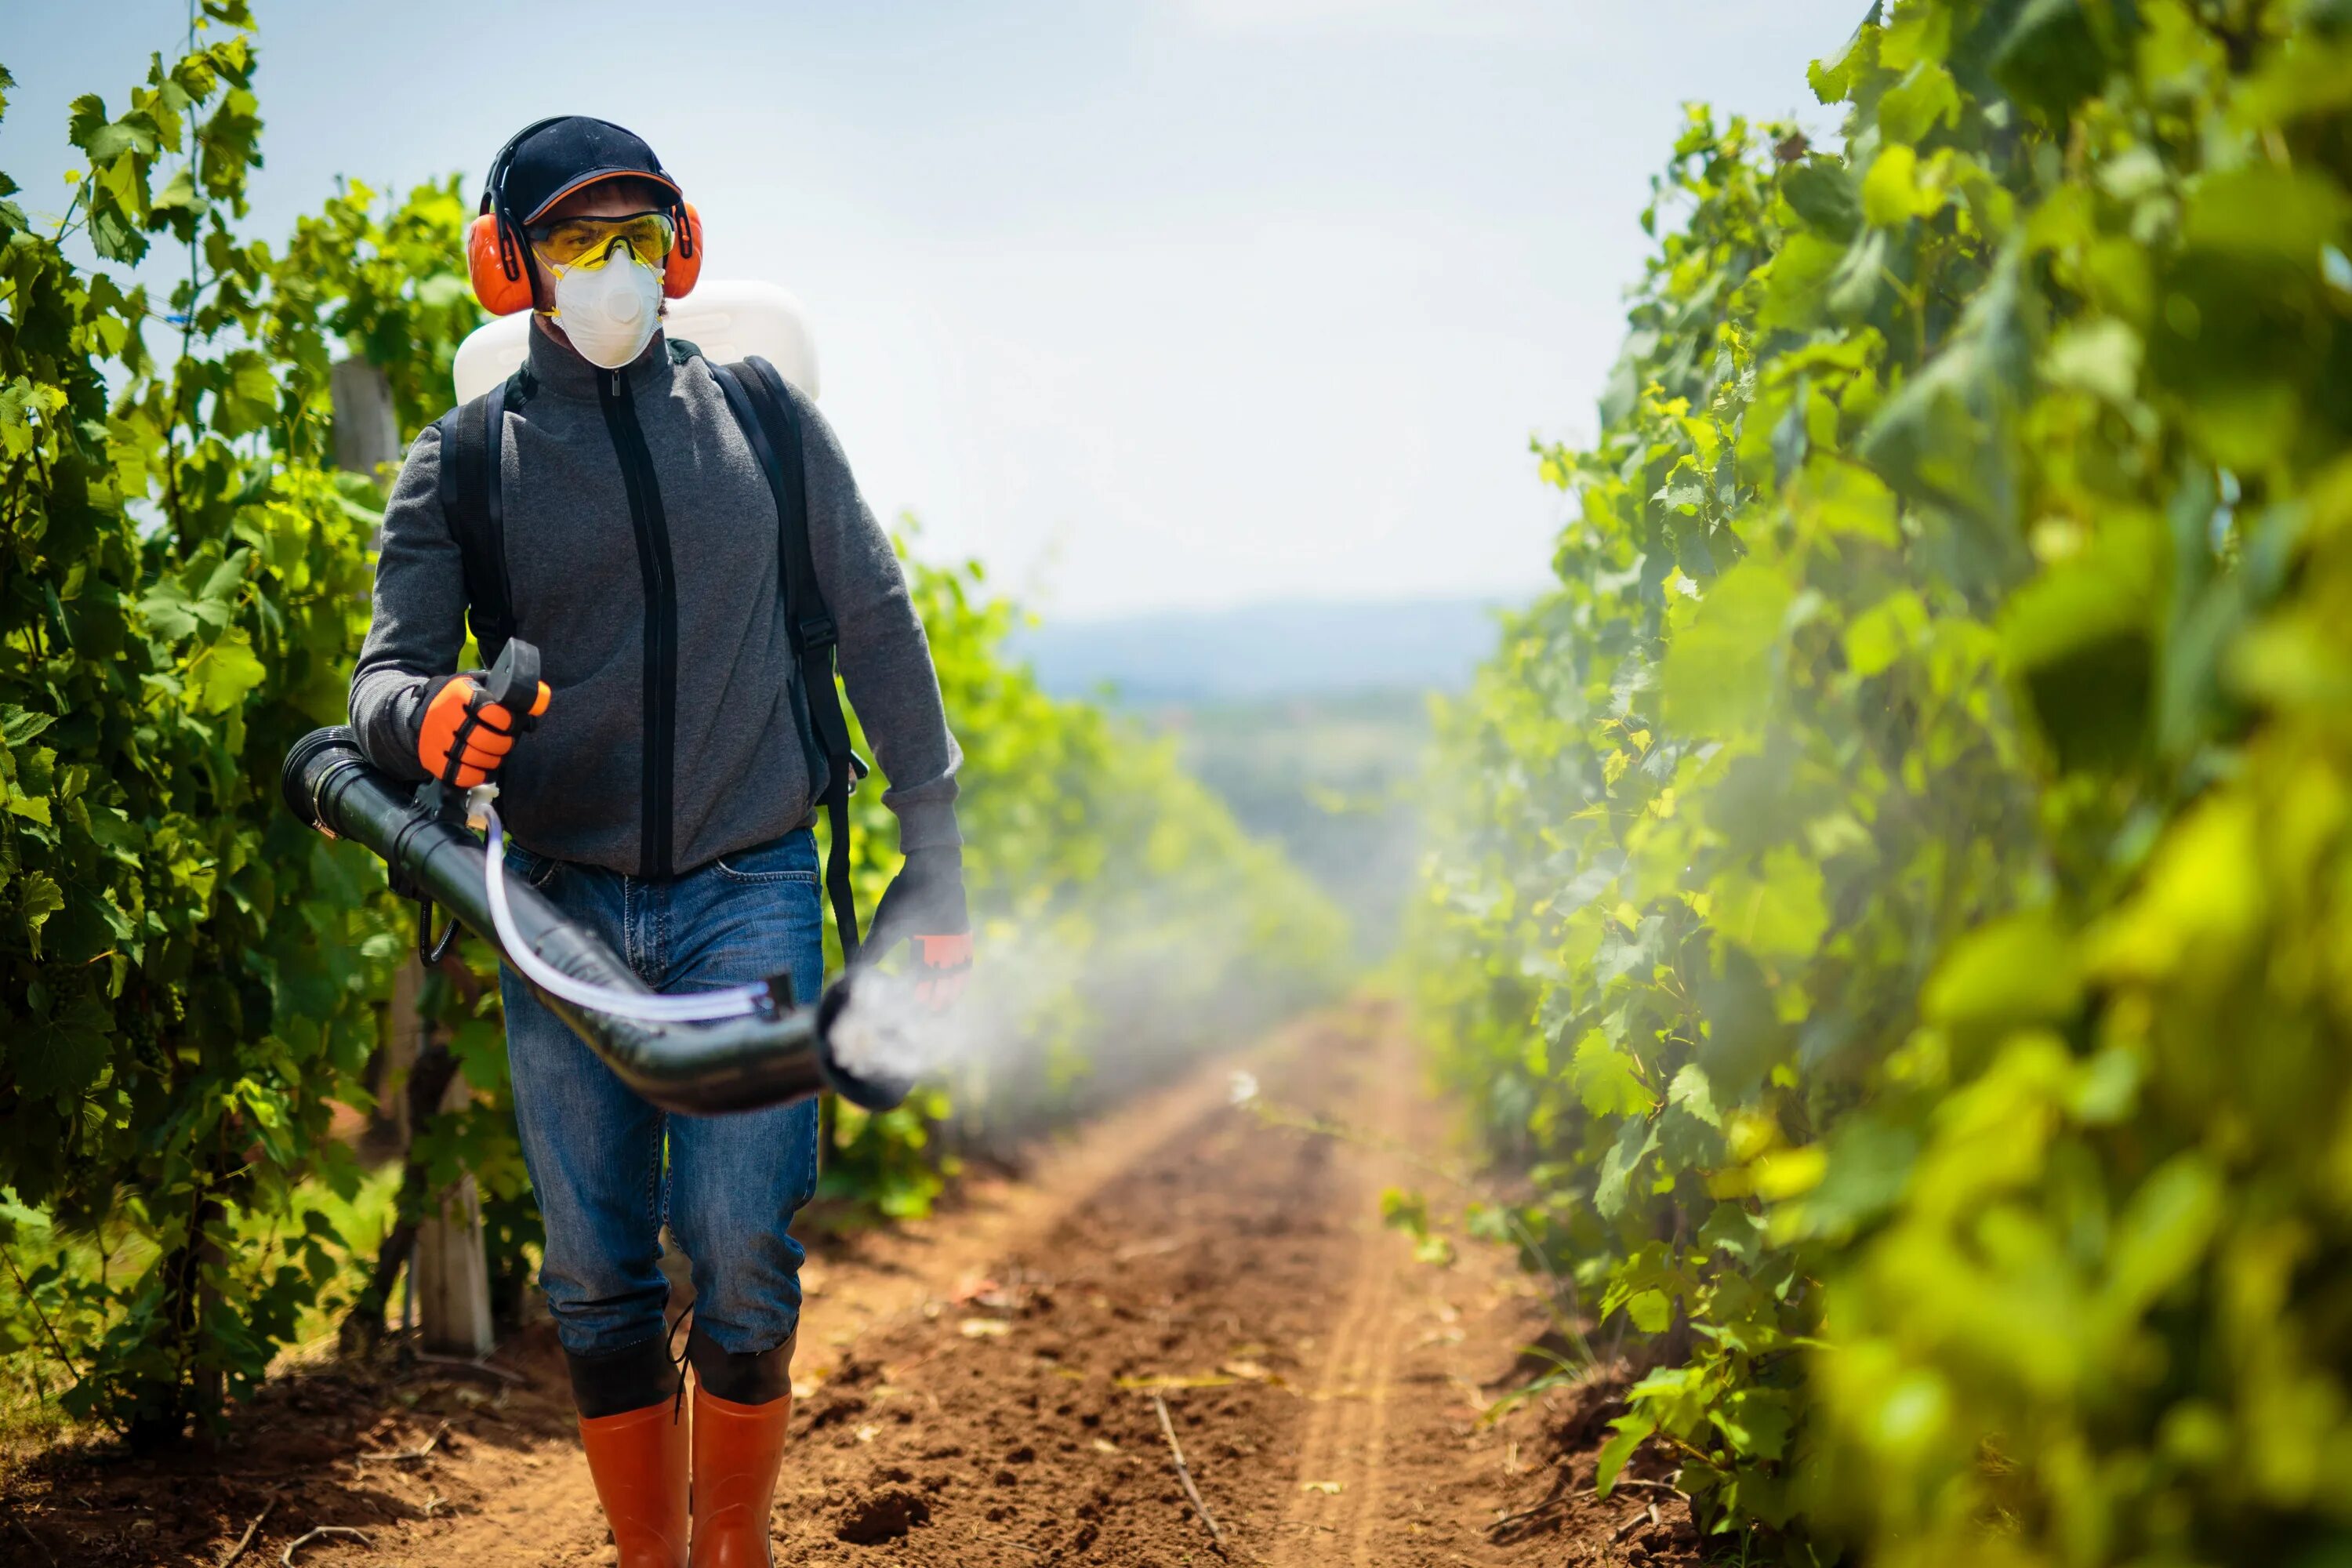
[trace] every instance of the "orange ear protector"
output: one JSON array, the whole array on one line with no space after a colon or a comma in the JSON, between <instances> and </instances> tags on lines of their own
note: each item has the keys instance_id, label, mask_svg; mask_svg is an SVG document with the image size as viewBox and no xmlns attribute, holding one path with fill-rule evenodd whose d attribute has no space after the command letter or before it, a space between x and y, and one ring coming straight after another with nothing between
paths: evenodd
<instances>
[{"instance_id":1,"label":"orange ear protector","mask_svg":"<svg viewBox=\"0 0 2352 1568\"><path fill-rule=\"evenodd\" d=\"M684 221L678 238L665 259L663 273L663 291L666 298L674 300L686 297L697 284L703 261L703 233L698 212L690 202L683 205Z\"/></svg>"},{"instance_id":2,"label":"orange ear protector","mask_svg":"<svg viewBox=\"0 0 2352 1568\"><path fill-rule=\"evenodd\" d=\"M532 304L532 289L527 269L519 268L511 273L500 240L501 219L486 212L469 223L467 238L467 262L473 292L483 308L494 315L504 316L528 310Z\"/></svg>"},{"instance_id":3,"label":"orange ear protector","mask_svg":"<svg viewBox=\"0 0 2352 1568\"><path fill-rule=\"evenodd\" d=\"M500 218L493 212L482 214L469 223L467 238L467 263L473 291L484 309L495 315L504 316L529 310L534 300L528 269L510 261L521 248L501 247ZM698 210L691 203L684 204L685 223L663 266L663 293L667 299L682 299L694 289L701 268L703 232Z\"/></svg>"},{"instance_id":4,"label":"orange ear protector","mask_svg":"<svg viewBox=\"0 0 2352 1568\"><path fill-rule=\"evenodd\" d=\"M526 237L506 201L506 177L518 148L532 133L568 117L558 116L534 122L512 137L493 161L477 218L468 225L466 247L468 276L477 299L491 314L504 316L529 310L533 304ZM679 201L670 211L677 234L663 266L663 294L670 300L688 295L698 279L702 258L702 226L694 205Z\"/></svg>"}]
</instances>

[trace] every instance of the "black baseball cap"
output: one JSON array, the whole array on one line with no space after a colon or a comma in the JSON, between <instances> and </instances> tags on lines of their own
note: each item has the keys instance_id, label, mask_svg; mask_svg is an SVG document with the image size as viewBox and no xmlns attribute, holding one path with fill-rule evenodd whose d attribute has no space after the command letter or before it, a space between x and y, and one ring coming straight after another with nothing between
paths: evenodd
<instances>
[{"instance_id":1,"label":"black baseball cap","mask_svg":"<svg viewBox=\"0 0 2352 1568\"><path fill-rule=\"evenodd\" d=\"M523 131L510 145L505 163L503 186L506 208L516 223L530 225L564 196L603 179L624 176L647 179L666 187L676 200L683 201L682 191L642 137L609 121L587 116L567 116L541 121Z\"/></svg>"}]
</instances>

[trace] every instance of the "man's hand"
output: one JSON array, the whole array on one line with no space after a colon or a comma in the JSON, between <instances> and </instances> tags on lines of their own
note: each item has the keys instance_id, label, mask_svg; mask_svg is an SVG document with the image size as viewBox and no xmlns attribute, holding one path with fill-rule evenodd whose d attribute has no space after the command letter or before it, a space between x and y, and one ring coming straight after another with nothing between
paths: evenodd
<instances>
[{"instance_id":1,"label":"man's hand","mask_svg":"<svg viewBox=\"0 0 2352 1568\"><path fill-rule=\"evenodd\" d=\"M445 677L427 689L416 749L419 761L430 775L463 790L485 783L499 768L512 747L516 723L508 708L486 699L478 673ZM544 682L540 682L530 715L544 714L552 695Z\"/></svg>"},{"instance_id":2,"label":"man's hand","mask_svg":"<svg viewBox=\"0 0 2352 1568\"><path fill-rule=\"evenodd\" d=\"M901 941L911 941L916 953L916 996L935 1010L943 1010L961 994L970 971L972 950L959 846L912 850L880 901L861 960L880 961Z\"/></svg>"}]
</instances>

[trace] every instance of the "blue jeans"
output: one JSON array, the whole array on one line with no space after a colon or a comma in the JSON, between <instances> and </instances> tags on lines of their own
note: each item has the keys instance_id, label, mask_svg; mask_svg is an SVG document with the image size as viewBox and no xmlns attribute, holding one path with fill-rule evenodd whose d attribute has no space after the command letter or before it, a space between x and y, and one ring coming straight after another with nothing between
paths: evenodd
<instances>
[{"instance_id":1,"label":"blue jeans","mask_svg":"<svg viewBox=\"0 0 2352 1568\"><path fill-rule=\"evenodd\" d=\"M691 1261L697 1319L704 1333L729 1353L760 1352L782 1345L797 1329L803 1249L787 1226L816 1188L818 1115L814 1100L713 1118L667 1112L638 1098L508 968L501 983L515 1106L524 1156L546 1226L541 1282L564 1348L577 1356L607 1353L662 1337L668 1287L657 1266L665 1221ZM646 881L605 869L549 860L509 845L508 875L531 881L566 917L593 931L650 986L664 993L693 992L760 980L788 967L798 995L814 997L822 982L824 959L818 858L812 833L803 829L667 881Z\"/></svg>"}]
</instances>

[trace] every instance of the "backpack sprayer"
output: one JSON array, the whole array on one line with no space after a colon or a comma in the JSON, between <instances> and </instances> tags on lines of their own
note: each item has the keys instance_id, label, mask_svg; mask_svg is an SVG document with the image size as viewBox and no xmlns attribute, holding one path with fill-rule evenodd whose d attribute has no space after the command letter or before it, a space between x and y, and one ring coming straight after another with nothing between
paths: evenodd
<instances>
[{"instance_id":1,"label":"backpack sprayer","mask_svg":"<svg viewBox=\"0 0 2352 1568\"><path fill-rule=\"evenodd\" d=\"M788 973L759 984L673 996L655 994L595 935L567 920L536 889L504 878L504 836L491 784L464 793L436 779L410 790L370 765L347 725L308 733L287 755L282 778L283 798L295 816L330 837L357 841L385 860L394 891L419 900L420 952L435 957L425 933L433 903L492 944L502 959L635 1093L667 1110L703 1114L751 1110L833 1089L866 1110L885 1110L902 1101L912 1083L845 1067L828 1037L850 999L857 971L843 974L813 1004L797 1003ZM521 716L539 683L539 655L530 643L509 640L476 697Z\"/></svg>"}]
</instances>

